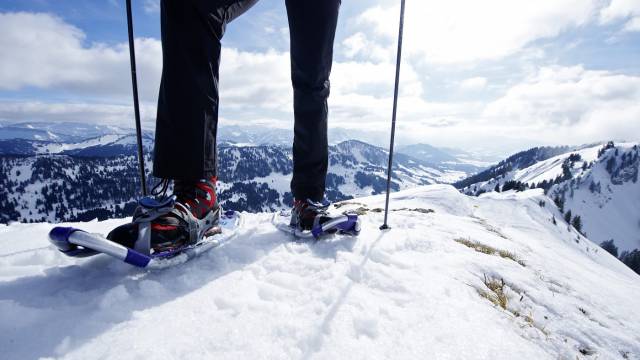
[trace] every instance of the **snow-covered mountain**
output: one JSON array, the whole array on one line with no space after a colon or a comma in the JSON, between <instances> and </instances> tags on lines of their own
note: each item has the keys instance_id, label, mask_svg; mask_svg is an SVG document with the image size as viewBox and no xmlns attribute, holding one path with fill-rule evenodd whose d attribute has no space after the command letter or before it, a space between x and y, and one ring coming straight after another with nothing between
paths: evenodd
<instances>
[{"instance_id":1,"label":"snow-covered mountain","mask_svg":"<svg viewBox=\"0 0 640 360\"><path fill-rule=\"evenodd\" d=\"M292 156L290 147L278 146L221 146L219 150L219 184L220 196L230 208L254 211L266 211L284 207L291 203L292 197L289 188L289 184L292 171ZM355 197L382 193L386 188L386 169L388 158L388 151L357 140L349 140L330 147L326 196L331 201L337 201ZM420 185L436 183L451 182L461 175L457 172L441 170L405 155L398 155L394 165L394 177L392 181L392 189L398 190Z\"/></svg>"},{"instance_id":2,"label":"snow-covered mountain","mask_svg":"<svg viewBox=\"0 0 640 360\"><path fill-rule=\"evenodd\" d=\"M138 188L135 135L129 134L109 133L106 128L103 134L74 142L50 141L26 139L0 139L0 222L15 221L81 221L96 218L121 217L131 214ZM267 144L263 145L250 145L262 139L238 133L234 139L242 142L223 140L219 146L219 194L224 206L237 210L260 211L280 209L292 203L289 185L292 170L290 145ZM381 193L385 190L387 158L388 152L384 149L356 140L349 140L330 146L330 167L327 179L327 198L332 201ZM465 176L464 172L433 164L399 153L395 159L395 172L392 184L394 190L435 183L451 183ZM151 156L153 145L153 133L143 132L143 142L147 156L147 170L152 169Z\"/></svg>"},{"instance_id":3,"label":"snow-covered mountain","mask_svg":"<svg viewBox=\"0 0 640 360\"><path fill-rule=\"evenodd\" d=\"M516 193L487 193L477 197L465 196L448 185L434 185L397 192L391 196L390 231L380 232L384 195L351 200L332 210L359 209L364 224L359 238L338 236L319 242L296 242L273 227L270 213L246 214L238 237L192 261L163 271L142 271L103 255L82 259L68 258L49 245L46 239L51 223L0 225L0 345L3 359L59 358L63 359L142 358L183 359L566 359L640 359L640 314L637 300L640 296L640 277L565 223L560 213L540 189ZM102 233L129 220L123 219L71 225Z\"/></svg>"},{"instance_id":4,"label":"snow-covered mountain","mask_svg":"<svg viewBox=\"0 0 640 360\"><path fill-rule=\"evenodd\" d=\"M136 154L137 141L135 135L130 133L122 134L117 134L105 134L76 141L68 141L34 140L18 138L0 140L0 155L9 155L28 156L57 154L81 156L82 157L109 157ZM144 131L143 136L143 145L146 151L151 151L153 147L153 134Z\"/></svg>"},{"instance_id":5,"label":"snow-covered mountain","mask_svg":"<svg viewBox=\"0 0 640 360\"><path fill-rule=\"evenodd\" d=\"M537 187L544 189L548 196L553 199L562 211L564 216L592 240L598 243L612 240L621 252L640 249L640 184L638 180L640 164L640 147L638 143L621 142L617 143L610 142L571 148L538 148L517 154L502 162L496 166L456 184L464 193L476 195L487 191L532 188Z\"/></svg>"},{"instance_id":6,"label":"snow-covered mountain","mask_svg":"<svg viewBox=\"0 0 640 360\"><path fill-rule=\"evenodd\" d=\"M227 142L231 144L252 146L265 145L274 145L291 146L293 139L293 129L289 128L285 129L268 127L252 127L233 125L226 125L218 127L218 133L219 143ZM348 131L337 128L330 128L328 131L328 139L330 144L334 145L352 139L367 139L366 133L361 131Z\"/></svg>"},{"instance_id":7,"label":"snow-covered mountain","mask_svg":"<svg viewBox=\"0 0 640 360\"><path fill-rule=\"evenodd\" d=\"M109 126L98 126L69 122L51 124L34 122L0 125L0 155L29 155L62 153L85 156L82 152L72 150L103 146L103 154L95 154L95 149L90 149L85 152L87 156L106 156L110 154L125 153L128 149L116 147L108 150L107 145L118 145L122 143L135 146L135 130ZM477 172L491 165L483 156L475 156L470 153L455 149L444 150L425 144L416 144L397 148L397 152L410 156L438 168L457 173L461 177ZM274 145L290 147L293 139L293 129L287 129L264 127L252 127L233 125L225 125L218 128L218 144L225 146L253 146ZM349 131L333 127L329 132L329 144L334 145L354 139L360 139L377 147L387 147L367 140L367 133L362 131ZM153 149L154 132L144 130L143 135L146 148ZM130 146L131 154L135 153L135 148Z\"/></svg>"},{"instance_id":8,"label":"snow-covered mountain","mask_svg":"<svg viewBox=\"0 0 640 360\"><path fill-rule=\"evenodd\" d=\"M129 135L120 135L105 140L105 136L85 142L91 146L48 145L40 147L56 153L31 156L0 156L0 223L14 220L25 221L36 221L89 220L95 218L122 217L130 214L135 204L134 200L138 194L137 166L134 139ZM288 206L293 199L289 191L289 183L292 171L291 148L273 145L258 146L219 146L219 195L223 205L231 209L253 211L275 210ZM332 201L381 193L385 190L387 155L386 150L361 142L352 140L330 147L330 167L327 179L327 198ZM396 190L433 183L451 182L460 177L459 173L438 169L405 155L399 155L396 159L392 188ZM152 168L150 152L147 148L147 171Z\"/></svg>"},{"instance_id":9,"label":"snow-covered mountain","mask_svg":"<svg viewBox=\"0 0 640 360\"><path fill-rule=\"evenodd\" d=\"M131 133L131 130L115 126L89 124L73 122L25 122L21 123L5 124L0 123L0 140L13 139L35 140L61 142L77 142L89 138L93 138L111 134L118 134L122 135Z\"/></svg>"},{"instance_id":10,"label":"snow-covered mountain","mask_svg":"<svg viewBox=\"0 0 640 360\"><path fill-rule=\"evenodd\" d=\"M427 144L412 144L398 147L397 151L432 164L438 164L440 167L469 174L474 174L483 170L493 164L493 162L489 162L462 150L438 148Z\"/></svg>"}]
</instances>

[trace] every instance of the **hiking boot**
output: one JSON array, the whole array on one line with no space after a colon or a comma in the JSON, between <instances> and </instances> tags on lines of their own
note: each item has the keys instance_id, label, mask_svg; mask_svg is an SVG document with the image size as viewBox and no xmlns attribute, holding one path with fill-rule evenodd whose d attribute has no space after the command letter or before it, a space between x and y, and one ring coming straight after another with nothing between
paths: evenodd
<instances>
[{"instance_id":1,"label":"hiking boot","mask_svg":"<svg viewBox=\"0 0 640 360\"><path fill-rule=\"evenodd\" d=\"M168 251L199 242L199 236L214 228L218 224L219 214L219 207L215 191L216 177L194 181L174 180L174 193L176 200L174 210L152 221L151 226L151 248L153 252ZM199 225L205 227L204 231L199 231L196 222L212 216L213 221L203 222Z\"/></svg>"},{"instance_id":2,"label":"hiking boot","mask_svg":"<svg viewBox=\"0 0 640 360\"><path fill-rule=\"evenodd\" d=\"M314 202L308 199L304 200L295 199L291 213L290 226L297 228L300 230L310 230L315 226L313 225L321 224L331 219L328 215L326 210L330 205L317 202Z\"/></svg>"}]
</instances>

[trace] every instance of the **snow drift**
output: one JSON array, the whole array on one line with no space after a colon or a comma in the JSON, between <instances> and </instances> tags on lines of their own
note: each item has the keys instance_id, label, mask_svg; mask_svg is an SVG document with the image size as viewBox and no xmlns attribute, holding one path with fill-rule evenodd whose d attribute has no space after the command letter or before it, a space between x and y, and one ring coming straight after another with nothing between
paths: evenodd
<instances>
[{"instance_id":1,"label":"snow drift","mask_svg":"<svg viewBox=\"0 0 640 360\"><path fill-rule=\"evenodd\" d=\"M357 209L362 215L363 229L359 238L338 237L316 242L295 242L272 226L270 213L249 214L236 239L190 262L160 271L142 271L105 256L83 259L68 258L48 245L46 236L53 224L14 224L0 227L0 344L3 359L54 357L73 359L114 358L238 359L245 358L398 359L402 358L511 359L640 358L640 314L637 301L640 296L640 277L599 247L568 226L542 190L486 194L476 198L463 195L448 185L435 185L397 192L392 197L389 232L380 232L382 195L341 203L335 211ZM125 220L72 224L90 231L105 233Z\"/></svg>"}]
</instances>

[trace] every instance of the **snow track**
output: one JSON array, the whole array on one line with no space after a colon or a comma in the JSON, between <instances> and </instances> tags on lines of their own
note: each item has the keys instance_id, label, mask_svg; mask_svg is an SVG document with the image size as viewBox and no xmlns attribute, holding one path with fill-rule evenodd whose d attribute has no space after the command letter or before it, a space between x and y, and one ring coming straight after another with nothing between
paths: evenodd
<instances>
[{"instance_id":1,"label":"snow track","mask_svg":"<svg viewBox=\"0 0 640 360\"><path fill-rule=\"evenodd\" d=\"M139 270L103 255L87 259L68 258L45 245L50 224L16 224L0 227L0 346L3 359L28 359L50 357L73 359L116 358L237 359L241 358L270 359L445 359L556 359L561 358L640 359L640 315L637 311L637 300L640 296L640 277L585 238L569 230L547 200L546 208L537 204L545 198L536 191L514 194L489 194L480 198L465 197L449 186L428 186L393 194L390 231L380 232L382 196L357 199L337 210L367 208L359 238L337 236L320 242L296 242L270 225L271 214L246 214L246 222L235 240L182 265L158 271ZM127 220L73 224L93 232L103 232ZM509 252L513 258L479 252L468 246L474 242ZM501 306L491 281L498 283L506 306ZM549 220L556 214L558 226Z\"/></svg>"}]
</instances>

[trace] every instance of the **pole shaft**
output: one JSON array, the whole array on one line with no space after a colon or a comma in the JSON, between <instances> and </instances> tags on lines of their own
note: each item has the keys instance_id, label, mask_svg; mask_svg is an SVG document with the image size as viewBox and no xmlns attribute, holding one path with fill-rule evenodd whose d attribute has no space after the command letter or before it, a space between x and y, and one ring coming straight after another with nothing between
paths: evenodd
<instances>
[{"instance_id":1,"label":"pole shaft","mask_svg":"<svg viewBox=\"0 0 640 360\"><path fill-rule=\"evenodd\" d=\"M388 228L387 219L388 221L388 211L391 183L393 160L393 156L395 135L395 131L397 108L400 74L401 60L403 33L405 5L405 0L401 0L400 19L399 23L398 42L396 65L395 83L393 104L390 143L387 174L387 181L385 205L384 223L381 228L384 229Z\"/></svg>"},{"instance_id":2,"label":"pole shaft","mask_svg":"<svg viewBox=\"0 0 640 360\"><path fill-rule=\"evenodd\" d=\"M140 117L138 93L135 56L132 13L131 0L126 0L127 23L128 27L128 40L129 44L130 60L132 83L134 110L136 128L137 146L137 153L138 157L141 187L143 196L147 195L146 177L145 172L144 156L142 140L142 135Z\"/></svg>"}]
</instances>

